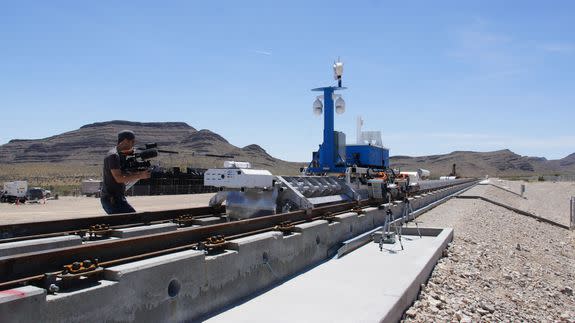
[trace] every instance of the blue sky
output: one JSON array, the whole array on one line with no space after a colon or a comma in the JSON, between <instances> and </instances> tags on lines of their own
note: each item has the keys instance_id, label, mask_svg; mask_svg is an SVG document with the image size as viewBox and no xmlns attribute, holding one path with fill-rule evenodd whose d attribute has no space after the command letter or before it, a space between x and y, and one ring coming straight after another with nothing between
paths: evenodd
<instances>
[{"instance_id":1,"label":"blue sky","mask_svg":"<svg viewBox=\"0 0 575 323\"><path fill-rule=\"evenodd\" d=\"M347 104L346 114L336 116L335 129L346 132L348 142L355 142L355 120L359 114L365 119L364 130L380 130L392 155L422 155L448 153L455 150L487 151L508 148L519 154L557 159L575 152L574 122L575 118L575 1L562 1L286 1L0 1L0 145L12 139L36 139L74 130L85 124L116 119L136 121L183 121L198 129L211 129L239 147L256 143L278 158L307 162L322 140L323 119L311 113L315 93L309 89L333 84L331 65L338 55L345 63L343 96Z\"/></svg>"}]
</instances>

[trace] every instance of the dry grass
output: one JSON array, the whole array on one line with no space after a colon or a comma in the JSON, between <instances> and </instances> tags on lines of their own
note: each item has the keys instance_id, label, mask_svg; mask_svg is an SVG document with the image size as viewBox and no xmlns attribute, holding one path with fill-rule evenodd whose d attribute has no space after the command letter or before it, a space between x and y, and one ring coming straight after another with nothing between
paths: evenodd
<instances>
[{"instance_id":1,"label":"dry grass","mask_svg":"<svg viewBox=\"0 0 575 323\"><path fill-rule=\"evenodd\" d=\"M85 179L101 177L101 166L94 165L72 164L38 163L25 163L21 164L10 164L0 166L0 182L19 180L26 180L31 188L36 186L47 188L51 190L53 194L65 195L69 195L79 190L81 181Z\"/></svg>"},{"instance_id":2,"label":"dry grass","mask_svg":"<svg viewBox=\"0 0 575 323\"><path fill-rule=\"evenodd\" d=\"M5 164L0 166L0 184L7 181L24 180L28 181L29 187L43 187L51 190L53 194L66 195L72 195L79 192L82 180L91 179L101 179L102 168L100 160L100 164L60 163L35 163ZM153 164L159 165L168 169L174 167L180 167L184 172L186 167L201 168L206 168L223 167L223 162L227 159L219 158L194 157L173 155L163 155L153 160ZM269 169L273 174L284 175L293 175L297 173L299 169L299 165L292 163L286 163L282 162L274 164L263 162L252 163L254 168Z\"/></svg>"}]
</instances>

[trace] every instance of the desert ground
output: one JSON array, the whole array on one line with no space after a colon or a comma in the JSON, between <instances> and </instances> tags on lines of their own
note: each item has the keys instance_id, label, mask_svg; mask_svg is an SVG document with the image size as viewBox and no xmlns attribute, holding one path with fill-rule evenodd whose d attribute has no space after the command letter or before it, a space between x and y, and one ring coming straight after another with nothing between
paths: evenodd
<instances>
[{"instance_id":1,"label":"desert ground","mask_svg":"<svg viewBox=\"0 0 575 323\"><path fill-rule=\"evenodd\" d=\"M27 203L19 205L4 203L0 203L0 225L15 223L26 222L46 221L53 220L92 216L105 215L100 203L100 199L92 197L71 197L67 196L54 200L39 201L38 203ZM201 206L207 206L210 199L215 193L207 193L205 194L169 195L157 196L141 196L127 197L128 202L138 211L152 211L189 208Z\"/></svg>"},{"instance_id":2,"label":"desert ground","mask_svg":"<svg viewBox=\"0 0 575 323\"><path fill-rule=\"evenodd\" d=\"M427 284L423 286L420 297L406 313L405 322L575 322L575 231L548 224L481 200L451 199L450 201L424 214L417 219L422 227L454 227L454 240L435 268ZM526 187L525 198L490 185L478 186L465 193L469 195L483 195L491 199L563 224L569 224L569 198L575 194L575 183L524 183ZM520 182L512 182L493 180L493 184L519 193Z\"/></svg>"}]
</instances>

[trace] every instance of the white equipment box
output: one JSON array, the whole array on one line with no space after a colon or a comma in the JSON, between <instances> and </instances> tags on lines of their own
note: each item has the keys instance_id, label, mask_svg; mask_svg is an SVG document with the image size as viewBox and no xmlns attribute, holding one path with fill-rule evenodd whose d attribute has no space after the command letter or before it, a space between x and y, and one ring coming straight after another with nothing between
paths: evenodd
<instances>
[{"instance_id":1,"label":"white equipment box","mask_svg":"<svg viewBox=\"0 0 575 323\"><path fill-rule=\"evenodd\" d=\"M241 168L227 168L225 169L210 169L205 172L204 177L204 185L209 186L232 188L271 188L273 185L274 176L267 170L257 170Z\"/></svg>"}]
</instances>

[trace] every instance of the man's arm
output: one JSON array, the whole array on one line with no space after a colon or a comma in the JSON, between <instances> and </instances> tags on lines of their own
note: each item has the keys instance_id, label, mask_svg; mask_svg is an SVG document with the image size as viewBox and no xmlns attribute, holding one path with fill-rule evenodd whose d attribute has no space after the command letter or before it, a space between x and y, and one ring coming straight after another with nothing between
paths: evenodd
<instances>
[{"instance_id":1,"label":"man's arm","mask_svg":"<svg viewBox=\"0 0 575 323\"><path fill-rule=\"evenodd\" d=\"M142 179L150 178L150 171L141 171L136 173L130 174L126 174L122 173L120 169L110 169L111 173L115 181L118 183L124 184Z\"/></svg>"}]
</instances>

